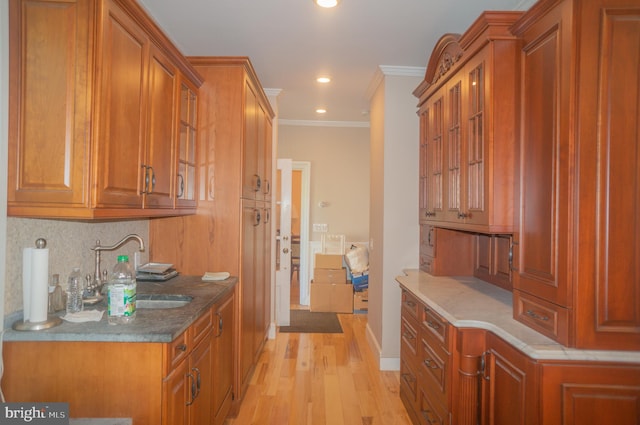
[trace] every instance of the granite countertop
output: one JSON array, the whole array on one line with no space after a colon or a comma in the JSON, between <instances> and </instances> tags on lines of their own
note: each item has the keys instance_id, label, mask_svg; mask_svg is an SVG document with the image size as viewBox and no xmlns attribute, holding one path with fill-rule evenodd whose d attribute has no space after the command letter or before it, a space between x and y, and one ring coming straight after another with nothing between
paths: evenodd
<instances>
[{"instance_id":1,"label":"granite countertop","mask_svg":"<svg viewBox=\"0 0 640 425\"><path fill-rule=\"evenodd\" d=\"M223 281L207 282L202 281L201 276L178 276L165 282L137 282L137 294L179 294L194 297L190 303L182 307L166 309L137 309L135 321L124 325L108 325L106 311L99 322L72 323L65 321L60 325L45 330L31 331L17 331L11 328L14 321L22 319L22 315L5 321L7 327L2 338L6 341L89 341L112 342L155 342L166 343L172 341L191 325L194 321L231 290L237 282L237 278L231 277ZM106 310L105 301L101 302L87 309ZM65 312L61 311L57 315L63 317Z\"/></svg>"},{"instance_id":2,"label":"granite countertop","mask_svg":"<svg viewBox=\"0 0 640 425\"><path fill-rule=\"evenodd\" d=\"M406 289L456 327L461 328L479 328L489 330L533 359L544 360L569 360L608 361L640 364L640 352L634 351L586 350L568 348L554 341L513 319L512 296L510 292L473 277L433 276L419 270L405 270L403 275L395 277L401 286Z\"/></svg>"}]
</instances>

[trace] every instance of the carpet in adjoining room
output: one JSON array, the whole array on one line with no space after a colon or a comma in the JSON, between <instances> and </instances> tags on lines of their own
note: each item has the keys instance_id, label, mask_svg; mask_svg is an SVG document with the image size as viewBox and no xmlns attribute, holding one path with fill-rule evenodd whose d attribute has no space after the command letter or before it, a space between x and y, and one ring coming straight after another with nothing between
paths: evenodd
<instances>
[{"instance_id":1,"label":"carpet in adjoining room","mask_svg":"<svg viewBox=\"0 0 640 425\"><path fill-rule=\"evenodd\" d=\"M290 310L290 326L281 326L279 329L280 332L289 333L343 333L343 331L336 313L330 312L311 312L308 310Z\"/></svg>"}]
</instances>

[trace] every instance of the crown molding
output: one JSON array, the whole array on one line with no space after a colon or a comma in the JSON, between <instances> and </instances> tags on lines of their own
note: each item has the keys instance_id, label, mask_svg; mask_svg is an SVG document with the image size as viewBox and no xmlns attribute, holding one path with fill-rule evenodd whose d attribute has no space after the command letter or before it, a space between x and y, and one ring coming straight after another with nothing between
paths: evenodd
<instances>
[{"instance_id":1,"label":"crown molding","mask_svg":"<svg viewBox=\"0 0 640 425\"><path fill-rule=\"evenodd\" d=\"M366 99L371 100L376 90L386 76L418 77L424 77L426 71L426 67L397 66L379 65L365 93Z\"/></svg>"}]
</instances>

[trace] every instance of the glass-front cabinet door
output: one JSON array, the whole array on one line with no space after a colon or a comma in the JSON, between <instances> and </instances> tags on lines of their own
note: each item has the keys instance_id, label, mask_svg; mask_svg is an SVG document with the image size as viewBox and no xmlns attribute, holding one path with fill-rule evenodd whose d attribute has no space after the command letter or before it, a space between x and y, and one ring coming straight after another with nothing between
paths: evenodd
<instances>
[{"instance_id":1,"label":"glass-front cabinet door","mask_svg":"<svg viewBox=\"0 0 640 425\"><path fill-rule=\"evenodd\" d=\"M179 127L180 131L179 140L178 160L176 188L177 206L190 206L195 204L196 188L195 189L196 175L196 157L195 153L197 129L196 126L197 110L197 97L196 90L184 81L182 81L180 91L180 118Z\"/></svg>"}]
</instances>

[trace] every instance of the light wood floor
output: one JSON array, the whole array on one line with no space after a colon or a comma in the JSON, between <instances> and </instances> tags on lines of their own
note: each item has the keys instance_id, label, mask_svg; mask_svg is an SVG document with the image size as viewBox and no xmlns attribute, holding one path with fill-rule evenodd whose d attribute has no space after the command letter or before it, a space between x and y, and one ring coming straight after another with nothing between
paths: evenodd
<instances>
[{"instance_id":1,"label":"light wood floor","mask_svg":"<svg viewBox=\"0 0 640 425\"><path fill-rule=\"evenodd\" d=\"M344 334L313 334L277 333L276 339L268 341L257 366L237 417L228 419L224 425L410 425L410 421L399 397L399 372L381 372L367 343L365 333L367 318L366 314L338 314Z\"/></svg>"}]
</instances>

